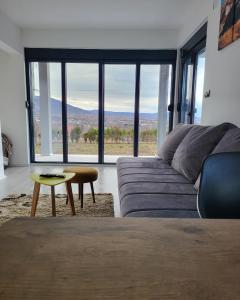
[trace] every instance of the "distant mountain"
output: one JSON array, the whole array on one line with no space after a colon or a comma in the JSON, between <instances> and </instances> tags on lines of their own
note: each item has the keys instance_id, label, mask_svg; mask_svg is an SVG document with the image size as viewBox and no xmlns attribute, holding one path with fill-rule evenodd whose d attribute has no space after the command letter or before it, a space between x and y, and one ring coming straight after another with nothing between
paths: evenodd
<instances>
[{"instance_id":1,"label":"distant mountain","mask_svg":"<svg viewBox=\"0 0 240 300\"><path fill-rule=\"evenodd\" d=\"M87 110L76 107L69 104L67 104L67 113L73 117L78 117L81 115L92 115L90 116L98 115L98 110ZM50 99L51 103L51 107L52 115L56 117L62 116L61 115L62 111L62 105L61 101L52 98ZM105 111L105 116L116 117L134 118L134 113L127 112L123 112ZM157 114L153 113L140 113L140 118L145 119L151 120L155 120L157 118ZM40 113L40 97L35 95L34 100L34 107L35 113Z\"/></svg>"}]
</instances>

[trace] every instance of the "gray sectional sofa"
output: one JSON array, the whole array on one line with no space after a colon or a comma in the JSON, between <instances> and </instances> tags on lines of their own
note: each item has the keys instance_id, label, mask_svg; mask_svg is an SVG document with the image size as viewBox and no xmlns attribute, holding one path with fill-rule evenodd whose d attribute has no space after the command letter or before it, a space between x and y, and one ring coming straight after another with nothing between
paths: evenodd
<instances>
[{"instance_id":1,"label":"gray sectional sofa","mask_svg":"<svg viewBox=\"0 0 240 300\"><path fill-rule=\"evenodd\" d=\"M117 163L120 206L122 216L130 217L183 218L198 218L199 216L197 209L197 192L202 164L206 157L212 153L240 151L240 129L234 125L229 123L225 123L215 127L211 127L194 125L178 125L167 137L165 142L159 151L158 156L153 158L120 158Z\"/></svg>"}]
</instances>

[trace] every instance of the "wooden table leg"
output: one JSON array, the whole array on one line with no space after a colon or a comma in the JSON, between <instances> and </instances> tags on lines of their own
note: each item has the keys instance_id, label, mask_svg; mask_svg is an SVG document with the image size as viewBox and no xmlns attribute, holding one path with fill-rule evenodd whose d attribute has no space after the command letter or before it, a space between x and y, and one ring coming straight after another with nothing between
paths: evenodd
<instances>
[{"instance_id":1,"label":"wooden table leg","mask_svg":"<svg viewBox=\"0 0 240 300\"><path fill-rule=\"evenodd\" d=\"M51 186L51 193L52 207L52 216L56 217L54 216L56 216L56 211L55 196L55 187L53 186Z\"/></svg>"},{"instance_id":2,"label":"wooden table leg","mask_svg":"<svg viewBox=\"0 0 240 300\"><path fill-rule=\"evenodd\" d=\"M79 184L80 188L80 194L81 204L81 208L83 208L83 199L84 185L85 184L81 183Z\"/></svg>"},{"instance_id":3,"label":"wooden table leg","mask_svg":"<svg viewBox=\"0 0 240 300\"><path fill-rule=\"evenodd\" d=\"M73 216L76 215L75 210L74 202L73 197L71 183L69 180L68 182L66 182L67 197L71 207L72 214Z\"/></svg>"},{"instance_id":4,"label":"wooden table leg","mask_svg":"<svg viewBox=\"0 0 240 300\"><path fill-rule=\"evenodd\" d=\"M31 217L35 217L38 201L39 198L40 188L41 185L39 183L35 182L34 186L33 197L32 202L31 213Z\"/></svg>"},{"instance_id":5,"label":"wooden table leg","mask_svg":"<svg viewBox=\"0 0 240 300\"><path fill-rule=\"evenodd\" d=\"M66 198L66 205L68 205L69 200L68 199L68 195Z\"/></svg>"},{"instance_id":6,"label":"wooden table leg","mask_svg":"<svg viewBox=\"0 0 240 300\"><path fill-rule=\"evenodd\" d=\"M78 186L78 195L80 201L81 198L81 183L79 183Z\"/></svg>"},{"instance_id":7,"label":"wooden table leg","mask_svg":"<svg viewBox=\"0 0 240 300\"><path fill-rule=\"evenodd\" d=\"M90 182L91 189L93 201L93 203L96 203L95 199L95 195L94 190L93 182Z\"/></svg>"}]
</instances>

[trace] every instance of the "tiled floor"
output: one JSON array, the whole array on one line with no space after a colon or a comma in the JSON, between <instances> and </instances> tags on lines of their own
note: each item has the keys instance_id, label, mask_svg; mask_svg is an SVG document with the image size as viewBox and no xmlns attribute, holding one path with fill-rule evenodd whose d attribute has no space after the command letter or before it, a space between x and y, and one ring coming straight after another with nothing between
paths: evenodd
<instances>
[{"instance_id":1,"label":"tiled floor","mask_svg":"<svg viewBox=\"0 0 240 300\"><path fill-rule=\"evenodd\" d=\"M16 167L8 168L5 172L5 178L0 181L0 199L12 193L32 193L33 185L29 175L33 172L61 172L65 166L53 166L33 165L28 167ZM114 198L114 204L115 216L118 217L120 216L119 202L117 184L117 175L116 166L105 166L95 165L99 172L99 176L98 180L94 183L95 193L112 193ZM65 189L64 185L56 186L56 193L65 193ZM90 185L85 183L84 188L84 193L90 193ZM47 187L42 187L41 191L45 193L50 193L50 189ZM73 185L73 193L77 193L77 185Z\"/></svg>"}]
</instances>

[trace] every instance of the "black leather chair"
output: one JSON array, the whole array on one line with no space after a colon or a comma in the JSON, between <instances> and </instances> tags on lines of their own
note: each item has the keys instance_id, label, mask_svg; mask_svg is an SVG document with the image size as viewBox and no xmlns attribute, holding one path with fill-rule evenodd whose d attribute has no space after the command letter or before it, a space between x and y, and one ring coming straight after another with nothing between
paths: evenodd
<instances>
[{"instance_id":1,"label":"black leather chair","mask_svg":"<svg viewBox=\"0 0 240 300\"><path fill-rule=\"evenodd\" d=\"M198 207L199 213L202 218L219 219L240 219L240 152L235 153L222 153L209 156L206 160L203 165L198 200Z\"/></svg>"}]
</instances>

